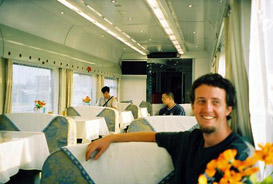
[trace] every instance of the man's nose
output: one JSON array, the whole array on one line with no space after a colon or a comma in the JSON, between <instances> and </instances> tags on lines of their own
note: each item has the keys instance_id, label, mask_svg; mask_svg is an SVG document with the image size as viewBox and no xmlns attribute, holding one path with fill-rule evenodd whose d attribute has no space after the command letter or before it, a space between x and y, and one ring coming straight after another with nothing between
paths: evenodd
<instances>
[{"instance_id":1,"label":"man's nose","mask_svg":"<svg viewBox=\"0 0 273 184\"><path fill-rule=\"evenodd\" d=\"M213 107L213 106L210 102L206 102L204 106L204 109L207 111L212 111Z\"/></svg>"}]
</instances>

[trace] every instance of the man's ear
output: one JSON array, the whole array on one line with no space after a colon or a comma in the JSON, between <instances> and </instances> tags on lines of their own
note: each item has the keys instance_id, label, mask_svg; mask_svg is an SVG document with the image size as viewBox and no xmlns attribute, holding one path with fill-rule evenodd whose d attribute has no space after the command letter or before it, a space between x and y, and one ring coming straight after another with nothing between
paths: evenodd
<instances>
[{"instance_id":1,"label":"man's ear","mask_svg":"<svg viewBox=\"0 0 273 184\"><path fill-rule=\"evenodd\" d=\"M194 110L194 105L195 104L191 103L191 108L193 112Z\"/></svg>"},{"instance_id":2,"label":"man's ear","mask_svg":"<svg viewBox=\"0 0 273 184\"><path fill-rule=\"evenodd\" d=\"M232 111L232 106L228 106L227 109L226 116L230 115Z\"/></svg>"}]
</instances>

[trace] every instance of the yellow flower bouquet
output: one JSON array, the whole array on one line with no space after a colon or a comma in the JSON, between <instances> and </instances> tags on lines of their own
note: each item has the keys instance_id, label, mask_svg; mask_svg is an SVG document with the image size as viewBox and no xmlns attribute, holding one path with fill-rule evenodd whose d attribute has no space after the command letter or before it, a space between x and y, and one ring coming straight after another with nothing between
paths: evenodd
<instances>
[{"instance_id":1,"label":"yellow flower bouquet","mask_svg":"<svg viewBox=\"0 0 273 184\"><path fill-rule=\"evenodd\" d=\"M82 101L86 104L90 105L91 99L89 96L86 96Z\"/></svg>"},{"instance_id":2,"label":"yellow flower bouquet","mask_svg":"<svg viewBox=\"0 0 273 184\"><path fill-rule=\"evenodd\" d=\"M237 149L229 149L220 154L218 158L210 161L207 165L205 172L205 174L200 175L198 179L198 184L208 184L207 176L212 178L217 173L221 174L222 177L219 182L213 182L213 184L241 184L245 183L254 184L273 184L272 173L262 181L257 181L257 176L255 173L259 171L259 168L255 166L257 162L260 161L264 162L266 168L267 165L273 165L273 143L268 143L265 145L258 145L262 150L255 150L254 156L248 157L245 161L236 160L235 157L237 153Z\"/></svg>"}]
</instances>

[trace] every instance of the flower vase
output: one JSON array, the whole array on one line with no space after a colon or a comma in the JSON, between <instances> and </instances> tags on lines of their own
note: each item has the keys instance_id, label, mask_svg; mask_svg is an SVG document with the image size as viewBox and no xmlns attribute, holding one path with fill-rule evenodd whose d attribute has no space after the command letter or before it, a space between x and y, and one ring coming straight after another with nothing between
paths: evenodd
<instances>
[{"instance_id":1,"label":"flower vase","mask_svg":"<svg viewBox=\"0 0 273 184\"><path fill-rule=\"evenodd\" d=\"M44 113L46 112L46 108L44 106L42 109L43 114Z\"/></svg>"},{"instance_id":2,"label":"flower vase","mask_svg":"<svg viewBox=\"0 0 273 184\"><path fill-rule=\"evenodd\" d=\"M37 107L34 107L34 112L39 113L40 111L41 110Z\"/></svg>"}]
</instances>

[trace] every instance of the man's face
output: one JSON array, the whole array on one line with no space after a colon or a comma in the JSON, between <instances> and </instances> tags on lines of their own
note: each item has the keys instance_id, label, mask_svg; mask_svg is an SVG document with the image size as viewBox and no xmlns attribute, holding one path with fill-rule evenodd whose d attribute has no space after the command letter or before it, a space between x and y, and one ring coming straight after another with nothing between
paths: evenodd
<instances>
[{"instance_id":1,"label":"man's face","mask_svg":"<svg viewBox=\"0 0 273 184\"><path fill-rule=\"evenodd\" d=\"M105 99L109 98L110 94L109 96L109 91L108 93L107 91L103 93L104 98L107 98Z\"/></svg>"},{"instance_id":2,"label":"man's face","mask_svg":"<svg viewBox=\"0 0 273 184\"><path fill-rule=\"evenodd\" d=\"M163 104L168 105L170 101L170 96L169 98L166 94L162 94L162 100Z\"/></svg>"},{"instance_id":3,"label":"man's face","mask_svg":"<svg viewBox=\"0 0 273 184\"><path fill-rule=\"evenodd\" d=\"M227 119L226 117L230 114L232 110L231 106L227 107L226 100L226 95L225 90L220 88L203 84L204 85L202 85L195 89L195 98L193 106L192 104L192 109L198 123L200 127L200 130L204 133L212 133L222 128L225 128L227 124Z\"/></svg>"}]
</instances>

